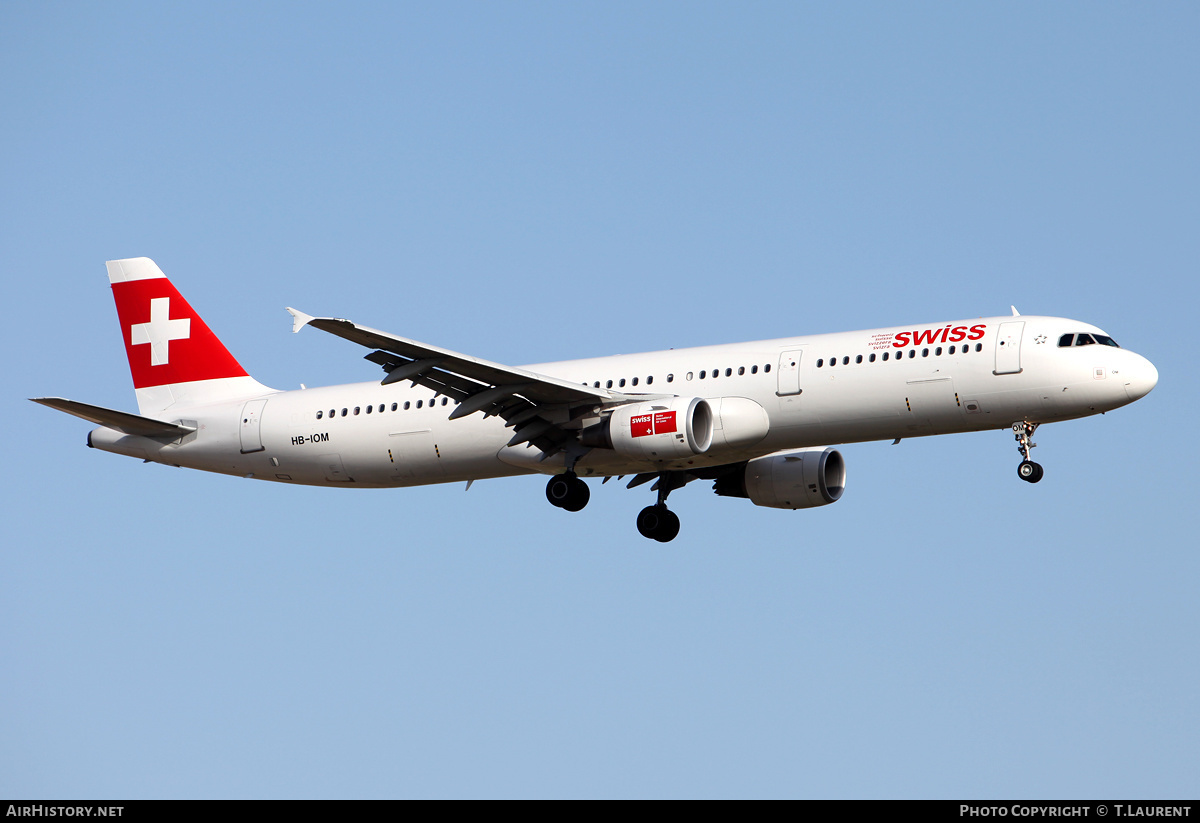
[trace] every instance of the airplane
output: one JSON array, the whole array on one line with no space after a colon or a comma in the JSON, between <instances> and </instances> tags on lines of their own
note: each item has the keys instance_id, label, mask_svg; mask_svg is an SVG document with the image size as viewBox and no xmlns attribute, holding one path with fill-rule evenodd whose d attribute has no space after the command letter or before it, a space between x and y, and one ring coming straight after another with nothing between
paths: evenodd
<instances>
[{"instance_id":1,"label":"airplane","mask_svg":"<svg viewBox=\"0 0 1200 823\"><path fill-rule=\"evenodd\" d=\"M549 475L545 494L552 505L574 513L585 507L591 494L585 478L631 477L629 489L652 481L657 500L637 515L637 529L644 537L667 543L680 532L680 518L667 507L668 494L697 479L711 481L718 496L747 498L757 506L799 510L839 501L846 483L846 461L829 445L1011 428L1021 455L1017 476L1033 484L1043 478L1043 467L1030 459L1033 432L1042 424L1107 412L1146 396L1158 382L1156 367L1091 324L1051 316L1003 316L510 367L334 318L313 316L289 307L295 333L309 326L358 344L385 374L379 381L286 391L270 390L249 375L152 260L144 257L109 261L107 265L140 415L54 397L30 399L99 425L87 437L87 446L152 462L283 483L352 488L404 487L531 474Z\"/></svg>"}]
</instances>

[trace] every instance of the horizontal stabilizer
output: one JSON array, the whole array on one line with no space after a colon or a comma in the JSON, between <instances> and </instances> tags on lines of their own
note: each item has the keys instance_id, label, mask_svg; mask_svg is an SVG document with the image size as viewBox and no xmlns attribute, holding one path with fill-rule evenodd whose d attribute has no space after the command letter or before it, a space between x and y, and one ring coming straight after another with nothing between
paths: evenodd
<instances>
[{"instance_id":1,"label":"horizontal stabilizer","mask_svg":"<svg viewBox=\"0 0 1200 823\"><path fill-rule=\"evenodd\" d=\"M34 402L59 410L99 425L130 435L152 437L166 437L177 438L195 431L195 428L173 424L145 417L61 398L47 397L49 398L29 398Z\"/></svg>"}]
</instances>

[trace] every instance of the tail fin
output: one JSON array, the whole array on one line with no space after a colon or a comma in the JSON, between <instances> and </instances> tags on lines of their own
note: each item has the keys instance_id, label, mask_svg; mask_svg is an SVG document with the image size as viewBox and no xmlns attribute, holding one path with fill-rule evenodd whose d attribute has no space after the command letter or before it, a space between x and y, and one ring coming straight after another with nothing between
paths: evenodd
<instances>
[{"instance_id":1,"label":"tail fin","mask_svg":"<svg viewBox=\"0 0 1200 823\"><path fill-rule=\"evenodd\" d=\"M256 396L272 391L251 378L152 260L148 258L134 258L106 262L140 411L144 415L157 415L173 407L186 407Z\"/></svg>"}]
</instances>

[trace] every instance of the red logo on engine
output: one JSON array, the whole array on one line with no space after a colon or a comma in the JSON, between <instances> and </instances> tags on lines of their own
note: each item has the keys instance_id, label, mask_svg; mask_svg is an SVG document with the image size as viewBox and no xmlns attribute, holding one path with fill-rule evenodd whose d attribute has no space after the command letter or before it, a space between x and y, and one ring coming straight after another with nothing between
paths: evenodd
<instances>
[{"instance_id":1,"label":"red logo on engine","mask_svg":"<svg viewBox=\"0 0 1200 823\"><path fill-rule=\"evenodd\" d=\"M636 438L658 434L673 433L677 431L676 416L676 411L666 411L634 416L630 418L631 436Z\"/></svg>"}]
</instances>

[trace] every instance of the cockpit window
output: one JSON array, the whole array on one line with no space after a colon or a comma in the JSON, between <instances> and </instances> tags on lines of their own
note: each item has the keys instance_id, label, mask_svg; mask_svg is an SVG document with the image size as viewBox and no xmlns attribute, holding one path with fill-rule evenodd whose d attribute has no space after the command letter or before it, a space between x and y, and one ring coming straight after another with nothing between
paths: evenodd
<instances>
[{"instance_id":1,"label":"cockpit window","mask_svg":"<svg viewBox=\"0 0 1200 823\"><path fill-rule=\"evenodd\" d=\"M1097 344L1120 348L1118 344L1110 337L1096 333L1082 333L1080 334L1065 334L1060 337L1058 343L1059 347L1083 346Z\"/></svg>"}]
</instances>

